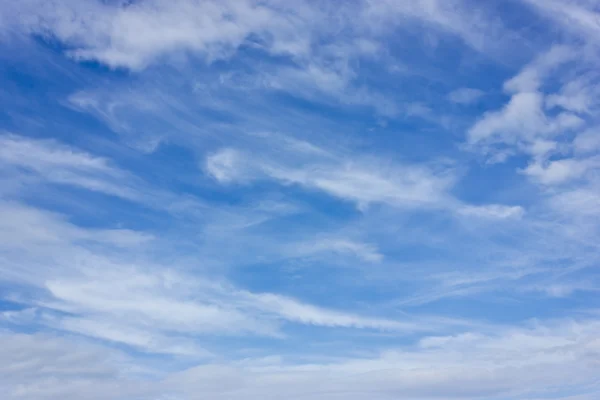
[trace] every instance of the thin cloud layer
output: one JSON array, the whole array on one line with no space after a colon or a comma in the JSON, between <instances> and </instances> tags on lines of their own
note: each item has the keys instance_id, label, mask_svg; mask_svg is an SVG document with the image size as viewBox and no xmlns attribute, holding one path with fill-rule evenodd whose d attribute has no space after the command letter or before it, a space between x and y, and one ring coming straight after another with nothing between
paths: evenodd
<instances>
[{"instance_id":1,"label":"thin cloud layer","mask_svg":"<svg viewBox=\"0 0 600 400\"><path fill-rule=\"evenodd\" d=\"M600 249L600 86L597 6L586 0L525 0L504 4L466 0L299 2L242 0L58 1L3 1L0 14L0 103L0 391L7 399L180 400L292 399L539 400L590 400L598 398L600 311L598 300Z\"/></svg>"}]
</instances>

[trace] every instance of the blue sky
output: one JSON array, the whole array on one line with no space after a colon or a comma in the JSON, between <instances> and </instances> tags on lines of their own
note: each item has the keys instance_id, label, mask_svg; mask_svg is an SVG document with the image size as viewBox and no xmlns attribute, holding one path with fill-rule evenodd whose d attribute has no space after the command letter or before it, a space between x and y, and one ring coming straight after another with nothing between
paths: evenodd
<instances>
[{"instance_id":1,"label":"blue sky","mask_svg":"<svg viewBox=\"0 0 600 400\"><path fill-rule=\"evenodd\" d=\"M74 0L3 0L0 4L0 388L6 399L154 400L364 399L393 400L594 400L600 398L600 315L598 262L600 258L600 4L594 0L380 0L326 1Z\"/></svg>"}]
</instances>

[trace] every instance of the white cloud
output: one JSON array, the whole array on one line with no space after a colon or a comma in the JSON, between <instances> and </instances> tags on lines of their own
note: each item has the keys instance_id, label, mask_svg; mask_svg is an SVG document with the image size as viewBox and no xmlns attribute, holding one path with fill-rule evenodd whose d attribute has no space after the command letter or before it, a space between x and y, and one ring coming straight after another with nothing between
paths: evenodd
<instances>
[{"instance_id":1,"label":"white cloud","mask_svg":"<svg viewBox=\"0 0 600 400\"><path fill-rule=\"evenodd\" d=\"M577 51L570 47L562 45L554 45L548 50L543 52L527 65L515 76L504 83L504 90L509 93L538 92L543 84L545 79L556 69L570 61L574 60L577 56Z\"/></svg>"},{"instance_id":2,"label":"white cloud","mask_svg":"<svg viewBox=\"0 0 600 400\"><path fill-rule=\"evenodd\" d=\"M38 172L42 172L51 168L74 168L86 171L95 172L99 172L110 175L119 175L119 171L108 165L107 160L82 152L78 152L65 146L63 146L51 140L39 140L29 139L13 135L6 135L1 137L1 154L2 160L10 164L15 164L19 166L30 168Z\"/></svg>"},{"instance_id":3,"label":"white cloud","mask_svg":"<svg viewBox=\"0 0 600 400\"><path fill-rule=\"evenodd\" d=\"M594 1L586 0L522 0L526 3L530 4L541 13L549 17L562 26L566 31L571 32L589 42L597 42L600 35L600 24L598 21L598 12Z\"/></svg>"},{"instance_id":4,"label":"white cloud","mask_svg":"<svg viewBox=\"0 0 600 400\"><path fill-rule=\"evenodd\" d=\"M228 148L211 155L207 158L205 168L207 173L211 175L220 182L225 183L236 181L243 181L248 179L252 179L252 170L248 171L242 166L244 163L243 156L239 151Z\"/></svg>"},{"instance_id":5,"label":"white cloud","mask_svg":"<svg viewBox=\"0 0 600 400\"><path fill-rule=\"evenodd\" d=\"M596 157L581 158L581 155L594 151L593 121L589 118L600 98L594 83L597 77L584 51L575 47L559 46L555 45L528 64L513 78L505 82L504 90L512 95L509 101L501 110L487 112L468 130L467 139L472 149L478 150L488 156L488 162L505 162L509 157L521 154L530 155L529 165L521 171L536 181L545 185L561 184L587 177L588 172L598 167ZM560 73L567 65L580 71L576 74ZM554 91L556 86L555 82L559 82L559 91ZM576 156L568 157L572 151Z\"/></svg>"},{"instance_id":6,"label":"white cloud","mask_svg":"<svg viewBox=\"0 0 600 400\"><path fill-rule=\"evenodd\" d=\"M275 326L267 321L260 323L253 317L228 305L213 304L209 301L197 301L188 291L192 288L177 277L166 277L159 274L143 273L130 270L120 272L107 270L104 276L89 277L79 280L66 278L47 281L46 286L51 296L47 303L41 304L51 308L80 315L84 319L96 316L103 320L111 321L126 332L128 327L135 331L145 326L154 326L159 332L164 329L172 333L218 334L244 334L277 335ZM115 284L113 279L119 279L119 283ZM185 291L182 295L176 290Z\"/></svg>"},{"instance_id":7,"label":"white cloud","mask_svg":"<svg viewBox=\"0 0 600 400\"><path fill-rule=\"evenodd\" d=\"M450 397L462 400L548 397L567 400L570 395L560 396L565 390L575 385L581 387L580 396L593 393L599 366L596 361L600 350L598 341L599 323L593 319L579 321L565 320L532 323L527 326L508 328L497 327L492 333L472 331L450 336L425 337L416 343L354 358L325 359L307 354L304 362L287 362L285 356L213 362L174 372L158 363L146 361L138 364L118 352L79 341L40 335L2 334L1 357L11 362L1 364L0 387L9 399L51 399L59 396L65 399L103 400L127 398L192 399L198 397L214 399L259 399L267 397L329 400L338 399L363 399L365 395L378 400L407 396L416 399L445 399Z\"/></svg>"},{"instance_id":8,"label":"white cloud","mask_svg":"<svg viewBox=\"0 0 600 400\"><path fill-rule=\"evenodd\" d=\"M595 81L595 77L590 74L590 76L585 76L569 81L563 85L558 93L548 95L546 99L546 107L551 109L560 107L560 108L581 114L591 114L597 109L600 98L600 89L598 85Z\"/></svg>"},{"instance_id":9,"label":"white cloud","mask_svg":"<svg viewBox=\"0 0 600 400\"><path fill-rule=\"evenodd\" d=\"M0 237L5 245L20 246L24 248L33 243L37 245L58 245L73 242L92 242L126 248L146 244L155 238L150 234L124 229L82 229L71 224L61 215L39 210L35 208L12 202L0 202Z\"/></svg>"},{"instance_id":10,"label":"white cloud","mask_svg":"<svg viewBox=\"0 0 600 400\"><path fill-rule=\"evenodd\" d=\"M254 295L248 294L247 297L252 301L254 306L266 311L272 312L279 316L288 320L304 324L329 327L363 328L396 331L413 331L422 329L416 324L399 322L383 319L361 317L351 314L329 310L302 303L286 297L272 294L262 294Z\"/></svg>"},{"instance_id":11,"label":"white cloud","mask_svg":"<svg viewBox=\"0 0 600 400\"><path fill-rule=\"evenodd\" d=\"M491 53L502 52L502 48L508 42L512 43L510 35L500 21L487 13L483 9L468 2L457 0L442 1L438 0L428 1L367 1L366 16L373 19L366 19L374 24L383 20L387 23L394 21L389 27L393 28L400 21L411 19L428 23L429 27L453 34L460 38L467 44L477 50ZM374 25L369 29L385 30L387 25L380 26Z\"/></svg>"},{"instance_id":12,"label":"white cloud","mask_svg":"<svg viewBox=\"0 0 600 400\"><path fill-rule=\"evenodd\" d=\"M46 309L69 313L72 317L50 318L42 322L56 328L110 341L116 341L152 352L167 352L200 356L207 354L195 342L184 338L192 333L196 337L215 334L241 336L252 335L281 337L280 322L295 323L326 327L354 328L403 332L426 331L443 328L448 323L423 325L418 320L396 321L383 318L372 318L311 305L285 296L268 293L254 293L185 276L152 274L128 271L106 271L100 276L87 276L82 280L56 279L45 284L51 296L37 304Z\"/></svg>"},{"instance_id":13,"label":"white cloud","mask_svg":"<svg viewBox=\"0 0 600 400\"><path fill-rule=\"evenodd\" d=\"M201 336L255 336L282 337L290 324L307 324L317 326L406 332L441 329L441 325L421 325L414 320L400 322L384 318L374 318L350 312L321 307L288 297L271 293L255 293L238 289L229 284L181 272L172 259L169 267L145 259L143 255L147 247L114 253L106 244L113 245L114 239L106 240L104 231L75 226L59 215L16 204L0 204L1 215L0 235L3 239L0 248L3 254L0 266L0 280L5 283L18 284L18 290L5 296L26 306L31 310L10 319L19 324L36 324L105 341L116 342L150 353L163 353L203 357L208 353L199 343ZM378 256L371 249L348 242L342 249L370 259ZM122 246L122 238L117 238L117 245ZM98 242L87 246L89 239Z\"/></svg>"},{"instance_id":14,"label":"white cloud","mask_svg":"<svg viewBox=\"0 0 600 400\"><path fill-rule=\"evenodd\" d=\"M474 104L485 94L482 90L471 88L461 88L448 93L448 100L453 103L464 105Z\"/></svg>"},{"instance_id":15,"label":"white cloud","mask_svg":"<svg viewBox=\"0 0 600 400\"><path fill-rule=\"evenodd\" d=\"M464 206L458 209L458 213L462 215L494 219L518 219L522 217L525 212L523 208L519 206L510 206L491 204L492 205L476 206Z\"/></svg>"},{"instance_id":16,"label":"white cloud","mask_svg":"<svg viewBox=\"0 0 600 400\"><path fill-rule=\"evenodd\" d=\"M589 153L593 153L600 150L600 128L592 128L577 135L573 143L576 153L586 154Z\"/></svg>"},{"instance_id":17,"label":"white cloud","mask_svg":"<svg viewBox=\"0 0 600 400\"><path fill-rule=\"evenodd\" d=\"M498 45L503 36L504 29L499 22L483 12L457 0L450 2L432 1L424 2L361 2L333 7L315 6L310 3L298 3L293 7L278 1L256 3L251 1L204 1L180 0L165 2L155 0L127 5L94 1L53 1L27 0L8 7L6 23L32 33L50 35L60 40L70 48L69 54L79 60L96 60L113 67L124 67L139 70L158 59L177 58L186 53L194 53L210 61L230 56L243 44L251 45L276 55L288 55L297 60L314 59L314 43L346 29L347 37L340 38L348 46L341 46L346 50L371 54L378 49L378 34L402 25L398 18L422 21L443 32L457 35L472 47L483 51Z\"/></svg>"},{"instance_id":18,"label":"white cloud","mask_svg":"<svg viewBox=\"0 0 600 400\"><path fill-rule=\"evenodd\" d=\"M515 142L519 135L526 135L535 134L545 129L545 117L542 112L541 107L542 95L535 93L519 93L511 98L508 104L500 111L488 113L471 128L468 133L468 138L470 143L476 143L497 136L506 136L507 141Z\"/></svg>"},{"instance_id":19,"label":"white cloud","mask_svg":"<svg viewBox=\"0 0 600 400\"><path fill-rule=\"evenodd\" d=\"M16 13L25 13L29 16L21 20L25 28L37 33L48 33L74 48L69 52L74 58L82 60L96 60L113 67L125 67L133 69L142 69L158 58L167 57L178 51L197 53L210 60L226 57L233 52L253 34L257 35L257 43L262 42L265 48L275 53L287 53L300 54L307 51L306 37L298 35L310 20L305 20L313 14L295 14L285 7L273 8L248 1L202 2L177 0L172 2L153 1L125 6L94 1L81 2L77 1L55 2L28 1L16 9Z\"/></svg>"},{"instance_id":20,"label":"white cloud","mask_svg":"<svg viewBox=\"0 0 600 400\"><path fill-rule=\"evenodd\" d=\"M532 285L525 288L526 291L540 292L545 294L550 297L563 298L570 296L574 293L580 291L596 291L600 289L592 282L588 281L586 282L565 282L546 284L542 284Z\"/></svg>"},{"instance_id":21,"label":"white cloud","mask_svg":"<svg viewBox=\"0 0 600 400\"><path fill-rule=\"evenodd\" d=\"M409 103L405 108L405 115L409 117L414 117L427 118L431 117L432 113L433 113L432 109L425 105L420 103Z\"/></svg>"},{"instance_id":22,"label":"white cloud","mask_svg":"<svg viewBox=\"0 0 600 400\"><path fill-rule=\"evenodd\" d=\"M512 96L509 102L502 110L486 113L468 132L468 139L470 144L475 145L505 143L509 145L526 147L535 141L538 137L547 138L582 126L584 122L581 118L571 113L565 112L559 114L555 117L548 117L543 110L543 95L535 92L521 92Z\"/></svg>"},{"instance_id":23,"label":"white cloud","mask_svg":"<svg viewBox=\"0 0 600 400\"><path fill-rule=\"evenodd\" d=\"M360 210L365 210L372 204L383 203L394 207L410 209L429 209L451 211L460 216L466 216L497 219L520 218L525 211L519 206L508 206L496 204L477 206L463 204L448 193L455 183L454 171L446 166L436 168L422 165L385 164L379 161L357 160L346 162L343 158L330 153L314 153L312 158L306 159L298 156L292 152L277 156L256 154L246 154L239 150L225 148L208 156L205 162L205 171L220 182L226 184L234 183L247 184L257 180L267 179L277 181L284 185L299 185L309 189L322 191L332 196L355 203ZM353 252L367 261L372 261L380 257L367 248L351 243L326 241L318 245L311 246L312 250L327 248L332 251Z\"/></svg>"},{"instance_id":24,"label":"white cloud","mask_svg":"<svg viewBox=\"0 0 600 400\"><path fill-rule=\"evenodd\" d=\"M418 98L396 103L383 93L368 85L370 66L387 64L389 37L394 52L421 45L403 41L405 29L434 47L449 32L484 53L498 46L505 31L497 17L489 18L474 1L360 1L340 5L323 2L241 1L26 1L6 3L10 30L17 23L54 40L74 58L137 71L135 88L110 84L113 72L69 64L106 78L97 91L79 91L68 99L72 107L89 112L151 153L165 137L164 153L142 155L145 177L178 179L172 187L205 195L212 205L192 210L189 218L165 218L158 210L176 213L194 202L194 197L156 191L109 160L57 142L6 135L0 138L1 174L25 187L11 202L0 202L0 282L6 299L26 310L0 313L0 324L11 329L49 330L66 338L5 334L0 339L0 387L9 399L226 399L303 398L321 400L346 399L489 399L558 397L576 387L593 390L599 371L598 320L537 321L530 326L492 327L472 322L405 314L401 309L455 296L473 296L471 305L509 299L527 286L553 296L573 296L579 288L568 284L564 273L597 265L595 216L600 215L597 185L593 184L597 147L592 131L579 133L595 115L596 93L587 80L555 79L554 72L575 59L571 48L557 47L533 62L504 86L511 97L504 108L484 114L468 133L471 146L498 160L525 152L531 159L523 174L547 186L540 189L554 208L573 209L590 233L565 218L550 222L530 189L518 195L510 188L498 197L523 199L528 208L498 204L466 204L453 193L473 190L470 173L449 162L418 163L396 158L398 142L420 161L419 145L428 142L417 133L366 141L363 124L311 113L272 102L282 94L230 90L239 80L320 103L370 106L377 116L397 117L399 109L415 116L441 119ZM66 186L137 201L126 203L124 222L160 230L157 235L130 229L76 225L78 209L70 217L17 203L46 195L49 186L59 201ZM208 62L231 57L242 48L252 47L252 56L276 55L263 64L245 59L223 65L251 70L241 78L209 75L216 83L211 91L189 94L190 75L171 77L193 69L152 68L164 63ZM209 194L211 182L199 179L187 166L208 152L203 168L217 183L247 185L268 179L225 205L221 196L230 186ZM323 193L356 205L363 213L315 213L310 197L294 198L299 189ZM484 93L465 87L448 95L449 102L473 105ZM359 267L340 271L322 262L335 258ZM445 137L430 149L454 154ZM478 69L463 58L472 54L459 46L461 66ZM123 348L140 360L134 365L120 353L113 348ZM153 378L140 378L133 372L143 364ZM532 284L542 273L549 283L542 288ZM84 338L104 347L76 344ZM461 172L465 172L465 185L455 185ZM392 123L372 135L397 129ZM583 186L559 186L587 180ZM174 168L157 177L160 168ZM202 66L192 73L204 76ZM282 226L298 221L292 230ZM264 130L284 133L254 134Z\"/></svg>"},{"instance_id":25,"label":"white cloud","mask_svg":"<svg viewBox=\"0 0 600 400\"><path fill-rule=\"evenodd\" d=\"M598 199L600 195L600 189L592 185L588 185L577 188L563 191L556 194L549 199L551 206L558 211L571 215L587 217L600 216L600 203Z\"/></svg>"},{"instance_id":26,"label":"white cloud","mask_svg":"<svg viewBox=\"0 0 600 400\"><path fill-rule=\"evenodd\" d=\"M105 321L94 317L88 318L68 317L55 321L46 317L44 323L55 329L85 336L89 338L95 338L128 346L140 351L159 354L198 358L210 357L213 355L194 341L195 340L182 337L178 337L175 341L172 336L161 334L156 331L149 331L143 327L136 328L122 322L113 320Z\"/></svg>"},{"instance_id":27,"label":"white cloud","mask_svg":"<svg viewBox=\"0 0 600 400\"><path fill-rule=\"evenodd\" d=\"M2 332L0 338L3 344L0 348L0 357L3 361L0 365L0 389L6 399L36 399L49 400L57 398L70 399L101 400L114 399L124 396L143 393L147 390L134 385L126 371L130 370L134 376L137 368L127 357L117 351L98 346L94 346L73 338L60 338L48 335L13 334Z\"/></svg>"},{"instance_id":28,"label":"white cloud","mask_svg":"<svg viewBox=\"0 0 600 400\"><path fill-rule=\"evenodd\" d=\"M309 256L321 253L333 253L337 256L350 255L358 258L366 262L372 263L382 261L383 256L374 245L344 238L328 237L322 237L313 241L296 244L293 245L292 253L301 256Z\"/></svg>"},{"instance_id":29,"label":"white cloud","mask_svg":"<svg viewBox=\"0 0 600 400\"><path fill-rule=\"evenodd\" d=\"M567 182L581 178L592 169L596 169L600 167L600 157L592 157L585 159L565 159L549 161L543 164L538 162L530 164L523 171L523 173L546 185L553 185Z\"/></svg>"},{"instance_id":30,"label":"white cloud","mask_svg":"<svg viewBox=\"0 0 600 400\"><path fill-rule=\"evenodd\" d=\"M56 328L97 338L127 344L151 352L168 352L176 354L202 355L206 353L196 342L184 338L188 335L230 335L239 336L254 335L280 337L280 321L318 326L394 330L392 331L421 330L413 323L403 323L382 319L375 319L318 307L276 294L258 294L237 290L232 287L221 287L189 277L168 276L127 270L123 271L106 271L100 276L88 276L81 280L57 279L45 283L50 296L36 305L49 309L68 313L74 316L40 321Z\"/></svg>"},{"instance_id":31,"label":"white cloud","mask_svg":"<svg viewBox=\"0 0 600 400\"><path fill-rule=\"evenodd\" d=\"M6 193L6 198L16 198L25 193L31 193L35 190L45 189L48 184L60 189L64 185L119 198L154 209L165 210L175 214L184 212L191 214L194 209L200 207L200 202L192 196L180 196L165 190L155 188L137 176L120 168L109 158L96 156L75 147L53 140L32 138L10 134L2 134L0 138L0 178L11 177L2 182L0 190ZM103 232L105 241L109 241L133 244L142 238L125 230ZM97 234L94 240L98 239L100 234Z\"/></svg>"},{"instance_id":32,"label":"white cloud","mask_svg":"<svg viewBox=\"0 0 600 400\"><path fill-rule=\"evenodd\" d=\"M437 206L445 197L444 191L453 182L451 177L437 176L425 168L413 167L401 167L396 171L379 170L375 168L348 163L331 170L329 166L317 167L313 170L289 170L276 168L267 168L267 174L285 183L295 183L325 191L335 196L352 200L361 206L367 206L373 202L381 202L399 206L418 207Z\"/></svg>"},{"instance_id":33,"label":"white cloud","mask_svg":"<svg viewBox=\"0 0 600 400\"><path fill-rule=\"evenodd\" d=\"M32 139L14 135L0 135L0 167L7 169L20 168L51 183L77 186L82 188L128 199L137 199L140 195L133 189L121 183L131 178L127 173L112 165L107 159L95 156L51 140Z\"/></svg>"},{"instance_id":34,"label":"white cloud","mask_svg":"<svg viewBox=\"0 0 600 400\"><path fill-rule=\"evenodd\" d=\"M593 382L598 366L593 361L599 349L592 335L599 329L596 322L570 323L564 320L565 326L545 325L529 329L501 330L494 335L471 333L450 337L426 338L420 343L428 345L417 350L407 349L390 350L374 358L344 360L337 362L291 366L275 362L268 365L245 363L241 365L212 365L195 368L169 378L171 387L178 387L183 395L199 390L207 390L214 399L235 398L236 394L248 398L260 398L265 396L282 397L294 396L301 399L361 399L366 395L378 399L387 399L405 395L415 399L452 398L460 399L521 397L554 392L567 385ZM236 382L233 390L225 392L220 389L225 382ZM211 385L195 383L206 381L215 382ZM243 375L250 379L240 379Z\"/></svg>"},{"instance_id":35,"label":"white cloud","mask_svg":"<svg viewBox=\"0 0 600 400\"><path fill-rule=\"evenodd\" d=\"M446 190L453 184L453 178L450 172L444 171L438 174L426 167L410 165L402 166L369 164L369 163L335 161L318 159L307 165L294 165L294 160L290 160L285 164L263 159L256 155L243 154L238 150L224 149L209 156L206 161L207 172L217 179L225 183L237 180L243 183L252 180L269 178L287 184L294 184L326 192L334 196L354 202L360 207L365 207L372 203L385 203L401 207L439 207L447 199Z\"/></svg>"},{"instance_id":36,"label":"white cloud","mask_svg":"<svg viewBox=\"0 0 600 400\"><path fill-rule=\"evenodd\" d=\"M15 30L59 40L68 49L67 54L78 60L99 62L114 68L124 67L138 72L162 61L184 66L188 58L201 59L209 63L236 55L240 48L252 47L272 56L288 58L292 65L261 68L261 72L254 72L248 79L252 84L289 92L295 95L322 102L371 107L381 116L390 117L398 115L399 106L386 95L356 82L358 60L368 60L385 55L389 35L400 30L410 30L422 22L441 35L456 35L476 50L496 52L507 37L514 41L497 19L461 0L417 2L374 2L363 0L332 7L303 2L291 6L276 0L257 3L251 0L235 1L208 1L180 0L166 2L154 0L126 5L89 0L84 2L27 0L13 4L8 10L7 26ZM109 123L113 128L129 130L110 108L105 109L92 99L77 94L70 100L82 109L87 109ZM152 152L163 138L161 133L133 146ZM113 105L119 106L119 99Z\"/></svg>"},{"instance_id":37,"label":"white cloud","mask_svg":"<svg viewBox=\"0 0 600 400\"><path fill-rule=\"evenodd\" d=\"M336 65L320 65L312 61L301 68L293 67L279 69L264 79L268 88L287 92L315 102L327 104L333 103L354 106L365 106L370 107L383 117L393 117L397 115L399 107L391 98L364 86L357 86L352 83L356 73L349 68L348 62L344 60Z\"/></svg>"}]
</instances>

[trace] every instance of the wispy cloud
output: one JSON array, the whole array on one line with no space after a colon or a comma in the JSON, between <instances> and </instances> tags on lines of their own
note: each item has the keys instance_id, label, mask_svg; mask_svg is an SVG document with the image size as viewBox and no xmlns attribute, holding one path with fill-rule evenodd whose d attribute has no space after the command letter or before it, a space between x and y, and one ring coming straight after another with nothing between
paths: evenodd
<instances>
[{"instance_id":1,"label":"wispy cloud","mask_svg":"<svg viewBox=\"0 0 600 400\"><path fill-rule=\"evenodd\" d=\"M6 168L21 168L30 173L52 183L78 186L86 189L133 200L139 196L135 191L119 184L128 178L126 173L111 165L106 159L93 156L87 153L70 148L51 140L34 140L14 135L2 135L0 139L0 160Z\"/></svg>"},{"instance_id":2,"label":"wispy cloud","mask_svg":"<svg viewBox=\"0 0 600 400\"><path fill-rule=\"evenodd\" d=\"M465 206L459 209L458 214L476 216L487 218L496 218L500 219L509 218L519 218L523 216L524 212L523 208L519 206L488 205L484 206Z\"/></svg>"},{"instance_id":3,"label":"wispy cloud","mask_svg":"<svg viewBox=\"0 0 600 400\"><path fill-rule=\"evenodd\" d=\"M463 105L467 105L475 103L485 94L482 90L471 88L461 88L455 90L448 94L448 100L454 103Z\"/></svg>"},{"instance_id":4,"label":"wispy cloud","mask_svg":"<svg viewBox=\"0 0 600 400\"><path fill-rule=\"evenodd\" d=\"M382 203L404 208L458 209L458 214L503 218L523 213L523 208L497 205L479 207L475 206L459 206L460 202L448 194L456 179L452 168L443 166L435 168L424 165L397 165L371 162L334 160L327 158L310 165L288 165L253 156L234 149L226 148L208 156L205 165L206 171L219 181L226 184L236 182L247 184L259 179L273 179L284 185L294 184L322 191L334 196L356 203L359 208L363 209L374 203Z\"/></svg>"},{"instance_id":5,"label":"wispy cloud","mask_svg":"<svg viewBox=\"0 0 600 400\"><path fill-rule=\"evenodd\" d=\"M207 172L222 182L250 182L256 179L273 179L285 184L295 184L326 192L334 196L355 202L360 207L365 207L374 202L381 202L399 206L436 207L445 200L445 192L454 179L450 170L436 173L426 167L414 166L374 165L370 163L351 162L317 163L307 166L295 166L263 161L233 149L224 149L208 157L206 163Z\"/></svg>"},{"instance_id":6,"label":"wispy cloud","mask_svg":"<svg viewBox=\"0 0 600 400\"><path fill-rule=\"evenodd\" d=\"M277 337L284 336L281 323L304 324L328 327L352 328L407 332L435 329L419 325L418 321L398 321L382 318L363 317L356 314L319 307L285 296L269 293L254 293L238 289L229 284L185 275L175 269L155 264L136 265L108 256L106 248L100 253L94 243L88 246L84 242L94 238L98 243L128 247L146 239L147 235L128 231L102 231L86 229L72 225L60 216L17 205L3 205L2 231L4 256L1 276L4 282L19 282L22 288L10 298L37 312L25 312L16 322L41 324L60 330L127 345L149 352L203 356L209 353L187 336L192 335L229 335L238 336L253 335ZM350 250L370 259L379 256L354 243ZM17 275L8 269L20 263L24 264ZM14 250L28 248L29 256L21 256ZM119 257L130 259L131 255L120 252ZM26 229L15 230L23 222Z\"/></svg>"},{"instance_id":7,"label":"wispy cloud","mask_svg":"<svg viewBox=\"0 0 600 400\"><path fill-rule=\"evenodd\" d=\"M547 1L533 0L522 0L526 3L532 6L545 16L549 17L555 22L561 25L562 28L570 32L583 37L592 42L596 42L600 28L597 17L598 13L593 2L585 0L551 0Z\"/></svg>"},{"instance_id":8,"label":"wispy cloud","mask_svg":"<svg viewBox=\"0 0 600 400\"><path fill-rule=\"evenodd\" d=\"M174 50L196 53L210 61L231 56L241 45L252 45L270 53L288 55L300 61L319 54L312 45L320 37L327 37L337 30L350 29L349 35L342 38L352 43L358 33L377 37L378 30L393 29L399 25L394 16L422 21L442 30L457 35L477 49L487 49L490 33L497 37L502 28L500 21L493 21L482 9L474 10L461 1L446 2L434 1L428 3L384 2L380 4L361 2L335 7L311 7L308 3L294 7L285 6L278 2L254 3L249 1L212 3L183 0L167 3L155 1L124 6L93 1L82 3L71 1L58 4L32 0L10 7L9 15L31 15L21 20L22 28L34 33L51 35L75 48L69 54L80 60L97 60L113 67L143 68L157 59L173 56ZM359 41L352 51L372 52L375 47L366 41ZM351 16L363 12L365 17L362 21L352 20ZM340 18L332 20L331 15L337 11ZM345 48L336 43L330 50ZM375 30L375 21L385 23ZM318 50L328 50L325 45Z\"/></svg>"},{"instance_id":9,"label":"wispy cloud","mask_svg":"<svg viewBox=\"0 0 600 400\"><path fill-rule=\"evenodd\" d=\"M12 363L20 366L20 371L14 368L4 373L2 383L10 395L49 398L58 393L64 396L81 395L84 399L107 398L118 392L129 396L144 395L149 390L158 395L186 397L196 393L208 393L214 398L259 398L265 395L326 399L340 395L353 399L361 398L365 391L375 390L383 396L393 396L400 392L408 393L415 398L428 398L452 395L459 398L474 399L483 396L494 399L509 396L545 396L550 386L565 385L591 385L589 391L594 392L596 345L593 339L598 330L598 323L593 320L576 321L556 321L550 324L499 330L493 334L467 333L455 336L435 336L422 338L416 346L389 351L366 358L346 359L324 363L315 362L295 365L278 359L250 359L230 364L213 363L188 369L147 385L140 385L141 378L135 376L130 368L128 374L119 378L119 374L128 373L127 363L112 360L90 345L80 344L67 360L56 356L71 347L72 343L51 337L20 335L4 336L4 340L12 345L3 347L4 356L16 361L34 358L43 366L51 356L58 367L53 370L37 369L26 363ZM514 389L515 380L528 385L526 390ZM83 379L96 388L94 394L90 393L87 385L82 388ZM22 386L13 381L17 376ZM36 381L38 385L24 386ZM71 377L77 373L77 381Z\"/></svg>"},{"instance_id":10,"label":"wispy cloud","mask_svg":"<svg viewBox=\"0 0 600 400\"><path fill-rule=\"evenodd\" d=\"M9 399L262 399L266 398L355 399L535 399L590 400L598 397L598 301L600 246L599 128L600 88L597 6L588 0L524 0L505 4L460 0L323 2L177 0L171 1L25 0L1 5L0 28L0 248L0 390Z\"/></svg>"},{"instance_id":11,"label":"wispy cloud","mask_svg":"<svg viewBox=\"0 0 600 400\"><path fill-rule=\"evenodd\" d=\"M382 260L383 256L376 247L370 244L355 241L350 239L330 237L320 237L313 241L304 243L294 244L293 254L297 254L300 256L309 256L321 253L326 253L330 252L338 256L350 255L355 256L364 261L369 262L378 262Z\"/></svg>"},{"instance_id":12,"label":"wispy cloud","mask_svg":"<svg viewBox=\"0 0 600 400\"><path fill-rule=\"evenodd\" d=\"M585 159L565 159L548 162L545 166L538 163L530 164L523 172L527 175L537 180L543 184L549 185L558 184L571 181L582 178L587 173L591 170L596 169L600 166L600 160L596 157L592 157Z\"/></svg>"}]
</instances>

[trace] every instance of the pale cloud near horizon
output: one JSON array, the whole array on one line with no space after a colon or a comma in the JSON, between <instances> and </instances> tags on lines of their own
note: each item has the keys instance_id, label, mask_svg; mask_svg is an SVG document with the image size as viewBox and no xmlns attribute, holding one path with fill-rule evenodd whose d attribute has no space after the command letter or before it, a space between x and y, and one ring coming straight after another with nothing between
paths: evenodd
<instances>
[{"instance_id":1,"label":"pale cloud near horizon","mask_svg":"<svg viewBox=\"0 0 600 400\"><path fill-rule=\"evenodd\" d=\"M594 338L598 330L598 322L584 320L579 322L557 321L551 324L519 328L488 335L466 333L456 336L423 338L413 350L403 349L390 350L368 359L345 359L326 363L288 364L279 359L248 359L229 364L210 363L147 382L143 372L127 366L131 361L121 355L100 353L98 348L86 343L79 343L75 352L72 342L50 336L10 335L3 334L3 342L11 345L2 348L3 359L10 359L15 363L4 367L0 385L14 398L51 398L56 395L86 399L102 399L117 396L162 396L179 398L202 392L214 399L261 398L265 396L327 399L334 398L362 398L365 391L376 390L382 398L391 398L401 393L418 398L477 398L483 395L489 398L522 397L524 393L511 389L515 381L542 392L548 388L562 383L577 384L594 377L598 347ZM31 356L43 363L53 359L56 364L55 370L35 370L35 366L21 363ZM28 386L14 384L11 379L24 377ZM56 356L68 350L69 358ZM553 398L571 399L568 395ZM89 391L90 385L94 385L96 391ZM79 381L69 378L74 373Z\"/></svg>"}]
</instances>

